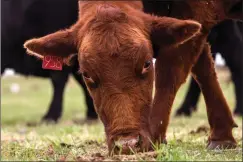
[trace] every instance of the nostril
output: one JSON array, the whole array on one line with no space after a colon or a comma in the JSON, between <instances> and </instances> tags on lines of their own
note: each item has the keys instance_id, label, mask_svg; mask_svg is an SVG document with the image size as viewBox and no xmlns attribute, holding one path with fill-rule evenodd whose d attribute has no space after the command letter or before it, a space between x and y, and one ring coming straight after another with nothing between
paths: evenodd
<instances>
[{"instance_id":1,"label":"nostril","mask_svg":"<svg viewBox=\"0 0 243 162\"><path fill-rule=\"evenodd\" d=\"M129 144L130 146L134 147L134 148L139 146L139 137L136 138L131 140L130 139Z\"/></svg>"}]
</instances>

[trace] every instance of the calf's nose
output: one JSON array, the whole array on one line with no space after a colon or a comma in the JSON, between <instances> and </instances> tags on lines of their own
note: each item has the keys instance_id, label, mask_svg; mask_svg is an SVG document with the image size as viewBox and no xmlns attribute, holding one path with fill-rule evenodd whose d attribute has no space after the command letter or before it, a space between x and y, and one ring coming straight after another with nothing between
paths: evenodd
<instances>
[{"instance_id":1,"label":"calf's nose","mask_svg":"<svg viewBox=\"0 0 243 162\"><path fill-rule=\"evenodd\" d=\"M119 153L122 154L127 154L139 151L139 136L136 138L131 138L119 139L119 140L115 142L115 152L119 154Z\"/></svg>"}]
</instances>

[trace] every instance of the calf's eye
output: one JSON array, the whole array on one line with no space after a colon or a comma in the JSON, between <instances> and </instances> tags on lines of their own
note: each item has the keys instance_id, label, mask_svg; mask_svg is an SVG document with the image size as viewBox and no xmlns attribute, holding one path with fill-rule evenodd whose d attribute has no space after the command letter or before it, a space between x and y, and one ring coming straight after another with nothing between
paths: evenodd
<instances>
[{"instance_id":1,"label":"calf's eye","mask_svg":"<svg viewBox=\"0 0 243 162\"><path fill-rule=\"evenodd\" d=\"M150 67L151 63L151 61L146 61L144 64L144 68L147 69Z\"/></svg>"},{"instance_id":2,"label":"calf's eye","mask_svg":"<svg viewBox=\"0 0 243 162\"><path fill-rule=\"evenodd\" d=\"M86 81L91 82L89 83L94 83L94 81L90 75L86 72L83 72L82 75Z\"/></svg>"},{"instance_id":3,"label":"calf's eye","mask_svg":"<svg viewBox=\"0 0 243 162\"><path fill-rule=\"evenodd\" d=\"M152 63L150 62L152 61L146 61L144 64L142 71L142 75L144 75L149 72L150 67Z\"/></svg>"},{"instance_id":4,"label":"calf's eye","mask_svg":"<svg viewBox=\"0 0 243 162\"><path fill-rule=\"evenodd\" d=\"M87 72L83 72L82 74L84 78L89 79L91 78L88 74Z\"/></svg>"},{"instance_id":5,"label":"calf's eye","mask_svg":"<svg viewBox=\"0 0 243 162\"><path fill-rule=\"evenodd\" d=\"M86 81L86 82L88 85L89 86L92 88L97 88L98 85L97 82L95 82L91 76L86 72L83 72L82 74L84 78Z\"/></svg>"},{"instance_id":6,"label":"calf's eye","mask_svg":"<svg viewBox=\"0 0 243 162\"><path fill-rule=\"evenodd\" d=\"M88 79L90 78L90 77L87 72L83 72L83 76Z\"/></svg>"}]
</instances>

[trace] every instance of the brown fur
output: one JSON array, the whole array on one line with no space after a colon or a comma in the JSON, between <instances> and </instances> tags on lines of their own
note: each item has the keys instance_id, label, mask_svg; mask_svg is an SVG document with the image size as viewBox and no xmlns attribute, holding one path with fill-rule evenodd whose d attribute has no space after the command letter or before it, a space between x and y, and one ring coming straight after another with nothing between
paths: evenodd
<instances>
[{"instance_id":1,"label":"brown fur","mask_svg":"<svg viewBox=\"0 0 243 162\"><path fill-rule=\"evenodd\" d=\"M63 57L66 61L74 53L78 53L80 67L80 71L83 75L87 86L95 104L96 110L105 127L109 149L111 152L115 141L119 141L120 137L123 141L131 141L139 136L143 139L140 144L143 149L149 147L150 129L155 142L165 138L165 134L169 120L170 110L176 93L178 89L193 68L193 72L198 81L202 85L208 109L210 125L212 129L211 139L235 141L231 133L232 127L234 123L215 76L212 61L202 49L206 46L205 40L207 33L200 33L201 25L195 21L153 16L145 14L141 11L141 3L132 1L128 2L120 1L110 2L79 1L79 18L78 22L68 29L51 34L44 37L27 41L24 46L28 49L29 53L41 58L45 55L57 55ZM189 7L195 7L196 9L188 13L181 9L180 3L172 13L172 16L180 18L195 19L202 23L206 23L211 22L211 12L206 16L195 10L202 6L201 1L190 1ZM152 89L154 77L154 73L152 62L149 68L144 67L146 61L152 61L153 54L151 41L161 47L160 54L157 59L156 68L156 91L153 108L151 112L150 126L148 120L152 102ZM200 68L212 72L208 80L204 77L203 72ZM212 88L218 95L218 99L209 99ZM215 111L222 111L221 115L216 116ZM201 52L204 57L197 62ZM212 26L202 26L207 30ZM224 117L224 121L216 121ZM127 153L126 146L123 152ZM226 125L225 129L221 125Z\"/></svg>"},{"instance_id":2,"label":"brown fur","mask_svg":"<svg viewBox=\"0 0 243 162\"><path fill-rule=\"evenodd\" d=\"M176 94L182 83L184 83L190 71L192 71L194 77L200 85L206 102L208 117L211 130L209 138L209 149L212 146L216 147L214 144L219 140L223 147L235 147L236 143L232 134L232 128L237 126L234 121L228 106L218 83L212 58L211 58L209 46L206 42L206 38L210 29L219 22L230 17L227 13L229 6L233 5L233 1L206 0L202 1L187 0L185 1L178 1L173 4L170 16L181 19L191 19L196 20L202 24L202 30L200 34L176 48L163 49L164 44L160 45L160 49L156 63L156 73L155 77L156 83L156 89L153 107L150 117L151 132L155 142L163 142L166 138L166 132L169 121L170 112ZM225 145L229 140L231 144Z\"/></svg>"}]
</instances>

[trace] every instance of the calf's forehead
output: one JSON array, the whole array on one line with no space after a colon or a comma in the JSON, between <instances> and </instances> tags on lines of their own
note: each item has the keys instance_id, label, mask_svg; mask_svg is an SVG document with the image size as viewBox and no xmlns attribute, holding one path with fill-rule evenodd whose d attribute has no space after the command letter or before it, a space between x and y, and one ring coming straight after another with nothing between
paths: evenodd
<instances>
[{"instance_id":1,"label":"calf's forehead","mask_svg":"<svg viewBox=\"0 0 243 162\"><path fill-rule=\"evenodd\" d=\"M128 48L132 46L137 44L138 45L145 41L148 41L149 37L148 33L147 33L140 28L136 25L130 22L121 23L117 22L113 22L109 23L100 21L92 21L85 26L86 27L81 28L80 32L84 33L82 39L80 43L80 52L90 52L90 50L98 50L96 51L105 50L115 52L115 50L122 50L122 48ZM97 48L92 48L94 46Z\"/></svg>"},{"instance_id":2,"label":"calf's forehead","mask_svg":"<svg viewBox=\"0 0 243 162\"><path fill-rule=\"evenodd\" d=\"M147 54L148 55L152 55L152 50L150 41L147 39L145 35L138 31L135 31L130 33L121 33L123 32L110 34L108 33L104 33L96 32L88 33L83 37L79 50L79 55L82 60L93 59L91 58L101 60L109 58L114 58L118 57L122 59L135 59L141 55ZM143 51L139 49L143 48Z\"/></svg>"},{"instance_id":3,"label":"calf's forehead","mask_svg":"<svg viewBox=\"0 0 243 162\"><path fill-rule=\"evenodd\" d=\"M128 42L124 44L117 45L117 48L112 49L112 48L108 46L98 45L100 44L92 45L90 46L80 50L79 52L80 64L81 68L90 68L88 67L99 68L100 66L105 67L112 67L114 68L122 66L135 65L139 63L140 62L142 63L147 60L151 60L153 55L152 47L151 46L150 42L145 40L135 44L135 43ZM134 67L129 67L131 68L135 67L133 66Z\"/></svg>"},{"instance_id":4,"label":"calf's forehead","mask_svg":"<svg viewBox=\"0 0 243 162\"><path fill-rule=\"evenodd\" d=\"M141 50L142 47L135 47L131 49L129 49L120 53L115 53L112 55L105 53L93 53L95 54L89 53L85 53L81 54L80 61L80 67L81 71L87 71L85 70L96 72L100 71L101 73L107 71L111 71L111 70L115 72L120 71L133 71L138 67L143 66L144 62L144 61L152 59L152 55L148 54L151 52L146 49ZM142 46L144 45L139 45Z\"/></svg>"}]
</instances>

